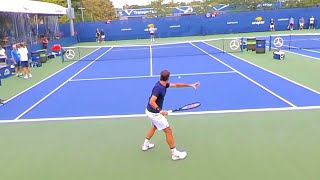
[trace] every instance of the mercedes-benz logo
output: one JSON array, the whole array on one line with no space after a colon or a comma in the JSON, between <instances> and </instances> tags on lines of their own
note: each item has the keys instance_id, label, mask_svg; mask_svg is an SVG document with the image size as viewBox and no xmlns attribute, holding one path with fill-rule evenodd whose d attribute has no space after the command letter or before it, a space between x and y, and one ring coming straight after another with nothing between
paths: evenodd
<instances>
[{"instance_id":1,"label":"mercedes-benz logo","mask_svg":"<svg viewBox=\"0 0 320 180\"><path fill-rule=\"evenodd\" d=\"M75 52L72 50L70 49L66 51L65 55L67 59L73 59L75 56Z\"/></svg>"},{"instance_id":2,"label":"mercedes-benz logo","mask_svg":"<svg viewBox=\"0 0 320 180\"><path fill-rule=\"evenodd\" d=\"M275 47L279 48L283 46L284 42L284 40L280 37L278 37L274 39L273 43Z\"/></svg>"},{"instance_id":3,"label":"mercedes-benz logo","mask_svg":"<svg viewBox=\"0 0 320 180\"><path fill-rule=\"evenodd\" d=\"M230 48L233 50L237 50L240 46L240 42L237 40L232 40L230 43Z\"/></svg>"}]
</instances>

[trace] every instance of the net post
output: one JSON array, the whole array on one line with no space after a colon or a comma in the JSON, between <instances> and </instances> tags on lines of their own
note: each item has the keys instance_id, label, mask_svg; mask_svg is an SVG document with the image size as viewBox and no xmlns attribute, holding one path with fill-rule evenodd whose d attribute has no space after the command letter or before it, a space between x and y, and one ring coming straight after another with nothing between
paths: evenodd
<instances>
[{"instance_id":1,"label":"net post","mask_svg":"<svg viewBox=\"0 0 320 180\"><path fill-rule=\"evenodd\" d=\"M223 43L223 53L225 53L225 39L224 38L222 39Z\"/></svg>"},{"instance_id":2,"label":"net post","mask_svg":"<svg viewBox=\"0 0 320 180\"><path fill-rule=\"evenodd\" d=\"M272 45L271 40L272 42L272 36L270 34L269 41L269 51L273 50L272 49L271 47Z\"/></svg>"},{"instance_id":3,"label":"net post","mask_svg":"<svg viewBox=\"0 0 320 180\"><path fill-rule=\"evenodd\" d=\"M240 45L241 49L242 54L243 52L244 47L243 49L244 46L244 38L242 36L241 41L241 47Z\"/></svg>"},{"instance_id":4,"label":"net post","mask_svg":"<svg viewBox=\"0 0 320 180\"><path fill-rule=\"evenodd\" d=\"M289 35L289 51L291 48L291 36L293 35Z\"/></svg>"},{"instance_id":5,"label":"net post","mask_svg":"<svg viewBox=\"0 0 320 180\"><path fill-rule=\"evenodd\" d=\"M60 50L60 54L62 62L63 63L64 62L64 58L63 49L61 46Z\"/></svg>"}]
</instances>

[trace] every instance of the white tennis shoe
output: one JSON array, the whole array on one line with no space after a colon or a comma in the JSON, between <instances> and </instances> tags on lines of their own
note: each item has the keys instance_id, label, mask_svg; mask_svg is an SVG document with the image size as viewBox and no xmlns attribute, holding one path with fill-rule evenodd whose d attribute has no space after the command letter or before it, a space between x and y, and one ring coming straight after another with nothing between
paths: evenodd
<instances>
[{"instance_id":1,"label":"white tennis shoe","mask_svg":"<svg viewBox=\"0 0 320 180\"><path fill-rule=\"evenodd\" d=\"M172 155L172 160L181 160L186 158L187 156L187 152L183 151L181 152L176 150Z\"/></svg>"},{"instance_id":2,"label":"white tennis shoe","mask_svg":"<svg viewBox=\"0 0 320 180\"><path fill-rule=\"evenodd\" d=\"M149 142L144 144L143 143L142 150L143 151L147 151L148 149L152 149L155 145Z\"/></svg>"}]
</instances>

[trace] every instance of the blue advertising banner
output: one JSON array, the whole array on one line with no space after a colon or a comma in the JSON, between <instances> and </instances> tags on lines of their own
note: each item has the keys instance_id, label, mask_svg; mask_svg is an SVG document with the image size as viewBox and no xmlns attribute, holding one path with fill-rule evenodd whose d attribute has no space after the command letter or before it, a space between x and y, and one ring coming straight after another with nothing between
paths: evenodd
<instances>
[{"instance_id":1,"label":"blue advertising banner","mask_svg":"<svg viewBox=\"0 0 320 180\"><path fill-rule=\"evenodd\" d=\"M108 24L102 21L98 22L88 22L76 24L76 28L79 33L81 42L90 41L95 41L95 33L96 29L103 29L106 33L106 40L140 39L149 38L150 36L146 29L149 24L154 24L157 29L155 36L159 38L179 36L188 36L201 35L220 34L269 31L270 29L270 20L274 18L275 24L275 30L288 30L289 18L293 17L295 22L294 29L298 29L299 19L303 16L306 21L304 26L309 27L309 17L314 16L316 20L315 25L316 29L320 27L320 7L315 7L313 8L297 8L293 9L271 10L244 12L220 13L215 17L211 17L207 18L205 15L176 16L161 18L150 18L126 20L115 20Z\"/></svg>"},{"instance_id":2,"label":"blue advertising banner","mask_svg":"<svg viewBox=\"0 0 320 180\"><path fill-rule=\"evenodd\" d=\"M0 65L0 79L3 79L8 77L12 75L12 68L11 70L10 66L6 65Z\"/></svg>"}]
</instances>

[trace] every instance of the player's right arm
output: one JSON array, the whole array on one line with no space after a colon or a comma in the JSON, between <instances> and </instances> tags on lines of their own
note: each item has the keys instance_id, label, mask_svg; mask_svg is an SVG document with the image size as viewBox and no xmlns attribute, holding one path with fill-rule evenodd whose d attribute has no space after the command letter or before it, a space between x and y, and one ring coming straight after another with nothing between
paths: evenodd
<instances>
[{"instance_id":1,"label":"player's right arm","mask_svg":"<svg viewBox=\"0 0 320 180\"><path fill-rule=\"evenodd\" d=\"M149 103L152 107L153 108L156 110L158 110L160 114L165 115L169 114L167 113L169 112L160 109L156 102L157 98L157 96L153 95L152 96L149 101Z\"/></svg>"}]
</instances>

